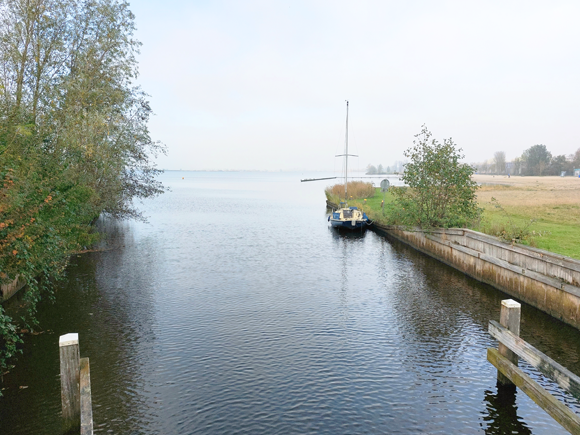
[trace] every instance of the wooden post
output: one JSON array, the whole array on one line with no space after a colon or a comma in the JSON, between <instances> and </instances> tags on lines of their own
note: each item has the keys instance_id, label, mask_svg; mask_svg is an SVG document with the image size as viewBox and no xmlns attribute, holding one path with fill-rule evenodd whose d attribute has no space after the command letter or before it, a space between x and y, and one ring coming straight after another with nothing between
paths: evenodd
<instances>
[{"instance_id":1,"label":"wooden post","mask_svg":"<svg viewBox=\"0 0 580 435\"><path fill-rule=\"evenodd\" d=\"M580 398L580 377L576 375L523 340L506 329L497 322L492 320L489 324L489 332L492 336L530 364L547 377L552 379L562 388L577 398Z\"/></svg>"},{"instance_id":2,"label":"wooden post","mask_svg":"<svg viewBox=\"0 0 580 435\"><path fill-rule=\"evenodd\" d=\"M80 361L80 413L81 435L93 435L93 428L92 405L90 379L90 371L89 358L82 358Z\"/></svg>"},{"instance_id":3,"label":"wooden post","mask_svg":"<svg viewBox=\"0 0 580 435\"><path fill-rule=\"evenodd\" d=\"M59 343L61 386L61 393L63 424L64 433L80 429L80 354L78 337L78 333L71 333L60 336Z\"/></svg>"},{"instance_id":4,"label":"wooden post","mask_svg":"<svg viewBox=\"0 0 580 435\"><path fill-rule=\"evenodd\" d=\"M521 304L511 299L502 300L501 304L500 321L499 323L515 335L519 337L520 331ZM518 365L518 356L502 343L500 341L498 348L499 353L504 356L516 366ZM511 381L498 370L497 380L500 385L514 385Z\"/></svg>"},{"instance_id":5,"label":"wooden post","mask_svg":"<svg viewBox=\"0 0 580 435\"><path fill-rule=\"evenodd\" d=\"M514 385L518 387L568 431L573 434L580 434L580 418L564 404L553 396L542 387L504 357L500 355L496 349L488 348L488 359L499 371L503 371L509 379L513 380Z\"/></svg>"}]
</instances>

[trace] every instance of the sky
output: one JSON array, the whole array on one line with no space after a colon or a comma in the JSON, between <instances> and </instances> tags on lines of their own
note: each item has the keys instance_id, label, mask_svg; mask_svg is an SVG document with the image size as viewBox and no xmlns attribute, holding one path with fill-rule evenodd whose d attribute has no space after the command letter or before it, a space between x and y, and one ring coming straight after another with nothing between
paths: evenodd
<instances>
[{"instance_id":1,"label":"sky","mask_svg":"<svg viewBox=\"0 0 580 435\"><path fill-rule=\"evenodd\" d=\"M148 93L155 116L150 121L151 136L167 145L167 155L157 158L159 168L191 170L340 170L342 163L335 155L344 152L346 104L349 100L349 152L359 155L348 163L351 168L365 168L368 164L388 166L402 159L424 123L438 141L451 137L470 163L492 159L495 151L504 151L509 162L534 144L544 144L553 155L572 154L580 147L580 1L570 1L468 1L437 1L249 0L229 1L135 0L131 3L141 47L138 84Z\"/></svg>"}]
</instances>

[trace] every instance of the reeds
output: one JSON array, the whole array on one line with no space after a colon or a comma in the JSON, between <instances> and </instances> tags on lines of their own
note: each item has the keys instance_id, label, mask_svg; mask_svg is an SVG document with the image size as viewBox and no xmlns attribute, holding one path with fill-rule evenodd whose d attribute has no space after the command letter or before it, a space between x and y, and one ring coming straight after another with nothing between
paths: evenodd
<instances>
[{"instance_id":1,"label":"reeds","mask_svg":"<svg viewBox=\"0 0 580 435\"><path fill-rule=\"evenodd\" d=\"M361 199L373 197L375 192L375 188L372 183L368 182L356 181L350 181L347 185L347 189L348 199ZM334 199L338 198L339 199L344 200L344 184L337 184L328 187L324 190L328 199Z\"/></svg>"}]
</instances>

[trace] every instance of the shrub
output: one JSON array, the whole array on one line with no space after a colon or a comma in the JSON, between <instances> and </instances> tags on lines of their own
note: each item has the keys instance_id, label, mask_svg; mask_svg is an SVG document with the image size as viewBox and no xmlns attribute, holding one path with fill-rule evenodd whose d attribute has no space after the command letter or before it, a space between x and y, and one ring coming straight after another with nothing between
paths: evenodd
<instances>
[{"instance_id":1,"label":"shrub","mask_svg":"<svg viewBox=\"0 0 580 435\"><path fill-rule=\"evenodd\" d=\"M405 189L394 189L396 212L405 224L423 227L444 227L465 226L479 217L481 210L477 205L476 193L477 183L471 179L475 169L469 165L459 162L464 157L451 139L444 139L443 144L431 138L431 134L424 125L421 132L415 136L414 146L403 153L410 161L406 164L402 179L409 187Z\"/></svg>"}]
</instances>

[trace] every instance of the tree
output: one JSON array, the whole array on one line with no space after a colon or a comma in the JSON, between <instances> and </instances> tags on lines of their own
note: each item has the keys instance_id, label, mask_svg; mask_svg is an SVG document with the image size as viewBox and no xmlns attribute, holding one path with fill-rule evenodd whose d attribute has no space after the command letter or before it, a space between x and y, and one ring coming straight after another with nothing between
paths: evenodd
<instances>
[{"instance_id":1,"label":"tree","mask_svg":"<svg viewBox=\"0 0 580 435\"><path fill-rule=\"evenodd\" d=\"M477 183L470 178L474 172L474 167L459 161L464 157L451 139L444 139L443 144L431 138L431 133L424 124L420 133L415 135L414 146L404 152L405 156L410 160L406 165L402 180L410 187L394 189L396 206L403 223L425 227L441 227L464 226L479 216L480 210L477 206L476 197Z\"/></svg>"},{"instance_id":2,"label":"tree","mask_svg":"<svg viewBox=\"0 0 580 435\"><path fill-rule=\"evenodd\" d=\"M377 173L377 168L374 166L370 164L369 164L366 169L366 174L372 175Z\"/></svg>"},{"instance_id":3,"label":"tree","mask_svg":"<svg viewBox=\"0 0 580 435\"><path fill-rule=\"evenodd\" d=\"M525 175L544 175L545 169L549 166L552 156L550 152L547 149L545 145L539 144L540 145L535 145L528 149L523 152L522 156L522 160L525 164Z\"/></svg>"},{"instance_id":4,"label":"tree","mask_svg":"<svg viewBox=\"0 0 580 435\"><path fill-rule=\"evenodd\" d=\"M377 168L377 173L380 174L384 174L385 172L383 167L382 164L379 164Z\"/></svg>"},{"instance_id":5,"label":"tree","mask_svg":"<svg viewBox=\"0 0 580 435\"><path fill-rule=\"evenodd\" d=\"M573 154L571 160L572 162L572 170L580 168L580 148L578 149L577 149L574 155Z\"/></svg>"},{"instance_id":6,"label":"tree","mask_svg":"<svg viewBox=\"0 0 580 435\"><path fill-rule=\"evenodd\" d=\"M520 157L515 157L512 163L512 171L511 171L513 175L521 175L521 173L522 161Z\"/></svg>"},{"instance_id":7,"label":"tree","mask_svg":"<svg viewBox=\"0 0 580 435\"><path fill-rule=\"evenodd\" d=\"M403 172L406 162L402 161L395 161L394 165L390 168L393 172L394 173L399 173Z\"/></svg>"},{"instance_id":8,"label":"tree","mask_svg":"<svg viewBox=\"0 0 580 435\"><path fill-rule=\"evenodd\" d=\"M565 155L561 155L555 156L551 159L549 166L546 171L547 175L561 175L562 172L567 172L571 171L570 166L570 162L567 160Z\"/></svg>"},{"instance_id":9,"label":"tree","mask_svg":"<svg viewBox=\"0 0 580 435\"><path fill-rule=\"evenodd\" d=\"M96 240L90 223L104 213L119 218L143 218L133 204L134 199L154 196L164 191L155 177L158 172L151 160L155 154L164 151L163 146L150 138L147 123L151 112L145 93L132 83L138 74L136 58L140 43L133 38L134 17L124 0L0 0L0 180L0 284L10 283L17 276L26 281L30 289L26 294L32 314L45 289L49 293L51 282L63 275L69 256ZM0 373L15 341L13 321L4 314L0 305Z\"/></svg>"},{"instance_id":10,"label":"tree","mask_svg":"<svg viewBox=\"0 0 580 435\"><path fill-rule=\"evenodd\" d=\"M505 152L501 151L498 151L494 153L494 158L493 158L495 169L495 173L498 174L503 174L505 173L506 161Z\"/></svg>"},{"instance_id":11,"label":"tree","mask_svg":"<svg viewBox=\"0 0 580 435\"><path fill-rule=\"evenodd\" d=\"M474 165L474 166L478 172L483 173L487 173L488 169L488 165L487 161L483 161L483 162L475 164Z\"/></svg>"}]
</instances>

